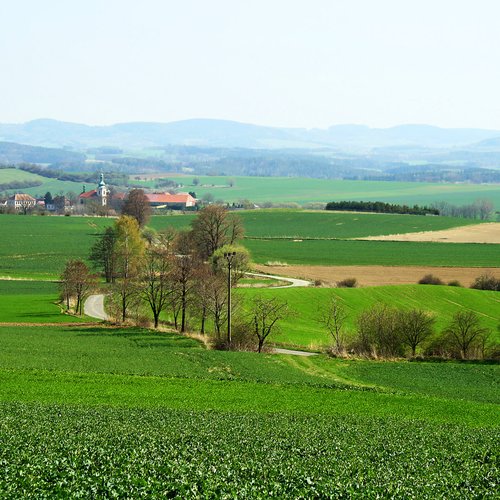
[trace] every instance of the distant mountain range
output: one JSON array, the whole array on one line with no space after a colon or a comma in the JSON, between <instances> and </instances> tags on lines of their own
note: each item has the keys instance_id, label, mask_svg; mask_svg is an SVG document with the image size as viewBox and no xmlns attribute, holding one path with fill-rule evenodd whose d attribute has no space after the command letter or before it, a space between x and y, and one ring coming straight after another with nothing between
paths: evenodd
<instances>
[{"instance_id":1,"label":"distant mountain range","mask_svg":"<svg viewBox=\"0 0 500 500\"><path fill-rule=\"evenodd\" d=\"M103 126L91 126L48 119L39 119L22 124L0 124L0 141L14 142L28 145L82 150L105 146L125 149L165 147L175 145L222 148L303 149L325 148L358 153L379 148L413 149L417 148L436 149L464 148L469 150L500 151L500 131L480 129L456 129L442 128L426 125L402 125L385 129L356 125L338 125L325 129L311 129L267 127L224 120L196 119L164 123L135 122Z\"/></svg>"}]
</instances>

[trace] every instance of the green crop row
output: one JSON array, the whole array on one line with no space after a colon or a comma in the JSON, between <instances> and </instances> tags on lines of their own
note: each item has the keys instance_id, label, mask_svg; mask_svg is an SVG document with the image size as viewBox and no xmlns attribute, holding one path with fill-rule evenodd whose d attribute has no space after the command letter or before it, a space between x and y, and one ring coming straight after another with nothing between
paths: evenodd
<instances>
[{"instance_id":1,"label":"green crop row","mask_svg":"<svg viewBox=\"0 0 500 500\"><path fill-rule=\"evenodd\" d=\"M27 404L1 404L0 409L0 495L4 498L81 497L90 498L262 498L266 497L297 498L374 498L378 497L421 498L494 498L498 490L498 429L472 429L456 425L443 425L386 418L346 416L303 416L291 415L155 410Z\"/></svg>"}]
</instances>

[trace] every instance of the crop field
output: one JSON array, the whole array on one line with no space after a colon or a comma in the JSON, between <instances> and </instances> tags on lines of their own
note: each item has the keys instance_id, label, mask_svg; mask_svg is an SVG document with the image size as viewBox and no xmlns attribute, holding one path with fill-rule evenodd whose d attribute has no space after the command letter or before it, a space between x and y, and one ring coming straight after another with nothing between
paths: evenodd
<instances>
[{"instance_id":1,"label":"crop field","mask_svg":"<svg viewBox=\"0 0 500 500\"><path fill-rule=\"evenodd\" d=\"M500 245L491 244L414 242L374 241L348 240L305 240L301 241L285 240L256 240L246 239L243 244L250 252L254 262L264 264L277 261L289 264L328 265L362 265L411 266L420 266L497 267L500 260Z\"/></svg>"},{"instance_id":2,"label":"crop field","mask_svg":"<svg viewBox=\"0 0 500 500\"><path fill-rule=\"evenodd\" d=\"M411 205L428 205L434 202L444 201L458 205L469 204L479 198L491 200L498 210L500 206L500 190L498 184L470 184L361 181L296 178L259 177L184 176L176 175L167 178L183 184L182 191L194 191L199 198L210 192L216 201L220 199L231 203L246 199L258 204L270 201L277 203L295 202L301 204L312 202L323 202L347 200L364 201L368 200ZM191 183L194 177L198 177L201 185L195 186ZM153 187L155 181L143 181L145 187ZM227 179L234 179L235 183L233 187L229 187ZM133 180L134 184L140 182Z\"/></svg>"},{"instance_id":3,"label":"crop field","mask_svg":"<svg viewBox=\"0 0 500 500\"><path fill-rule=\"evenodd\" d=\"M57 284L51 282L29 281L12 281L0 280L0 323L4 322L23 323L45 323L83 321L83 319L76 317L72 317L62 314L59 306L55 303L58 296Z\"/></svg>"},{"instance_id":4,"label":"crop field","mask_svg":"<svg viewBox=\"0 0 500 500\"><path fill-rule=\"evenodd\" d=\"M275 290L269 289L256 290L248 289L238 291L243 311L246 302L256 295L278 297L287 302L294 315L284 320L281 325L281 332L273 336L272 341L285 346L305 347L324 346L332 343L329 335L318 320L318 314L332 296L338 297L346 309L348 316L346 323L347 336L355 330L356 319L362 311L376 304L381 303L404 309L415 308L423 309L435 315L436 319L435 331L439 332L444 329L456 312L465 308L478 312L484 327L491 329L492 339L500 340L500 333L497 329L499 319L500 299L497 292L475 290L456 287L424 285L400 285L363 288L338 288L334 289L318 288L295 288Z\"/></svg>"},{"instance_id":5,"label":"crop field","mask_svg":"<svg viewBox=\"0 0 500 500\"><path fill-rule=\"evenodd\" d=\"M322 357L299 359L293 356L207 351L196 341L179 335L136 329L42 327L0 327L0 381L2 388L0 395L0 497L78 496L177 496L182 498L233 496L345 496L390 495L458 498L494 495L498 483L497 442L500 437L498 377L499 365L440 363L393 363L343 362Z\"/></svg>"},{"instance_id":6,"label":"crop field","mask_svg":"<svg viewBox=\"0 0 500 500\"><path fill-rule=\"evenodd\" d=\"M392 242L327 240L323 238L345 238L397 232L408 232L441 228L467 224L471 221L436 217L401 216L366 214L342 214L315 212L266 211L258 212L239 212L243 219L248 238L243 243L251 251L254 262L282 261L292 264L361 265L379 264L388 265L409 265L494 267L498 265L500 254L500 246L491 244L445 244L418 242ZM113 219L93 217L32 217L13 215L1 215L0 220L3 237L0 253L0 277L10 276L43 279L56 279L62 271L65 261L70 258L87 258L90 248L105 227L113 223ZM195 215L153 216L150 226L158 231L167 227L187 228ZM304 240L298 241L279 239L285 236ZM269 236L274 239L249 239ZM311 241L306 238L320 238Z\"/></svg>"}]
</instances>

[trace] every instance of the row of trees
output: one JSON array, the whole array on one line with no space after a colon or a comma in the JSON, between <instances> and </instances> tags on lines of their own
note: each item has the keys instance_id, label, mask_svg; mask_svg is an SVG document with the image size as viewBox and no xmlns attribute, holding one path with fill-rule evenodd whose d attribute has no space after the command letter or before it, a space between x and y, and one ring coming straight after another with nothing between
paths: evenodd
<instances>
[{"instance_id":1,"label":"row of trees","mask_svg":"<svg viewBox=\"0 0 500 500\"><path fill-rule=\"evenodd\" d=\"M490 219L494 213L494 205L492 201L484 199L479 199L470 204L460 205L455 205L445 201L433 203L431 207L439 212L440 215L445 216L486 220Z\"/></svg>"},{"instance_id":2,"label":"row of trees","mask_svg":"<svg viewBox=\"0 0 500 500\"><path fill-rule=\"evenodd\" d=\"M337 355L349 352L363 355L390 358L408 356L415 357L418 351L427 356L451 357L464 359L473 358L484 358L490 355L495 356L499 346L488 345L490 331L482 326L479 316L475 312L468 310L460 310L455 313L447 326L436 336L435 331L435 317L421 309L402 310L383 304L378 304L363 311L357 318L355 335L347 341L345 333L345 326L348 315L345 306L334 296L321 312L320 319L330 333L333 341L332 352Z\"/></svg>"},{"instance_id":3,"label":"row of trees","mask_svg":"<svg viewBox=\"0 0 500 500\"><path fill-rule=\"evenodd\" d=\"M439 211L435 208L423 207L416 205L411 207L406 205L392 204L377 201L373 202L357 201L343 201L333 202L334 201L327 203L325 209L335 211L349 211L370 212L383 213L400 214L423 215L431 214L432 215L439 215Z\"/></svg>"},{"instance_id":4,"label":"row of trees","mask_svg":"<svg viewBox=\"0 0 500 500\"><path fill-rule=\"evenodd\" d=\"M184 333L189 328L205 335L210 327L216 344L222 347L247 347L251 336L259 352L263 350L265 342L271 333L276 330L278 322L288 314L287 304L276 298L255 297L249 311L236 317L235 339L230 336L229 322L231 291L243 274L248 264L248 252L235 244L243 235L241 221L221 206L210 206L201 210L189 231L177 231L170 229L156 233L149 229L141 229L136 217L122 216L98 238L91 250L90 260L110 285L112 292L111 308L115 310L118 321L123 322L129 320L140 321L144 310L149 310L155 327L159 326L161 313L169 315L175 327ZM82 261L69 261L61 278L61 295L67 307L81 314L83 301L95 284L95 278Z\"/></svg>"}]
</instances>

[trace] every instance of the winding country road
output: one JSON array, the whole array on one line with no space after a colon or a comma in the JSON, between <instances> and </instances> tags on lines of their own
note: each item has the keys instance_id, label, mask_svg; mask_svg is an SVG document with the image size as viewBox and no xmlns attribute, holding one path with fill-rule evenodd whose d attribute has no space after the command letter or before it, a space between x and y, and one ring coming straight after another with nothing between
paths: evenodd
<instances>
[{"instance_id":1,"label":"winding country road","mask_svg":"<svg viewBox=\"0 0 500 500\"><path fill-rule=\"evenodd\" d=\"M90 317L103 320L108 320L109 318L104 308L104 294L95 294L88 297L84 305L84 314ZM307 287L311 285L311 282L305 280L257 273L245 273L249 275L259 277L265 277L279 280L289 282L288 285L273 287L275 289L297 287ZM272 351L277 354L283 354L301 356L313 356L318 354L304 351L276 348Z\"/></svg>"},{"instance_id":2,"label":"winding country road","mask_svg":"<svg viewBox=\"0 0 500 500\"><path fill-rule=\"evenodd\" d=\"M105 311L104 306L104 294L95 294L89 296L85 302L84 307L84 314L90 317L103 320L108 320L109 318Z\"/></svg>"}]
</instances>

